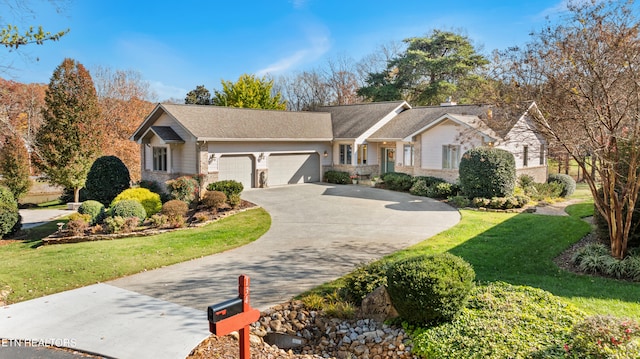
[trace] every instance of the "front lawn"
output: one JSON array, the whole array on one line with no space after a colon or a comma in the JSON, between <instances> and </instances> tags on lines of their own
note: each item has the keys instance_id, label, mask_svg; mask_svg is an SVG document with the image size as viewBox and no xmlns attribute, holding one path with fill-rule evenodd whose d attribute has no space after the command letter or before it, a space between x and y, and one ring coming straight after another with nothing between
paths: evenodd
<instances>
[{"instance_id":1,"label":"front lawn","mask_svg":"<svg viewBox=\"0 0 640 359\"><path fill-rule=\"evenodd\" d=\"M264 234L270 227L271 219L268 213L262 209L252 209L198 228L176 231L153 236L104 241L36 247L38 241L30 240L0 246L0 290L9 285L12 291L8 298L9 304L112 279L217 253L250 243Z\"/></svg>"}]
</instances>

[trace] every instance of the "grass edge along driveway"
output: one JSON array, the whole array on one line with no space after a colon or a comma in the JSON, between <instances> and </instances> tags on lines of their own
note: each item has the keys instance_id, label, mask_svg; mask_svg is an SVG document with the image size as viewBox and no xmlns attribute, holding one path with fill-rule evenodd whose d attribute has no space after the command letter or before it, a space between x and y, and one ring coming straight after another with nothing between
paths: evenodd
<instances>
[{"instance_id":1,"label":"grass edge along driveway","mask_svg":"<svg viewBox=\"0 0 640 359\"><path fill-rule=\"evenodd\" d=\"M152 236L48 246L35 247L33 242L28 241L0 246L0 291L9 287L11 292L7 299L7 303L14 303L117 278L221 252L247 244L261 237L271 227L271 216L263 209L257 207L197 228L170 232Z\"/></svg>"}]
</instances>

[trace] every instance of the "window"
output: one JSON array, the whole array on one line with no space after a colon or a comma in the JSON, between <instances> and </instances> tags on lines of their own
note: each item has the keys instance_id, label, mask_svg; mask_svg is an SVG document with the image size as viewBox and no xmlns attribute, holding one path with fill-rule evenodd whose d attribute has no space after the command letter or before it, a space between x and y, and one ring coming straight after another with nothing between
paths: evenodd
<instances>
[{"instance_id":1,"label":"window","mask_svg":"<svg viewBox=\"0 0 640 359\"><path fill-rule=\"evenodd\" d=\"M543 143L540 147L540 154L539 163L540 165L544 165L545 163L545 147Z\"/></svg>"},{"instance_id":2,"label":"window","mask_svg":"<svg viewBox=\"0 0 640 359\"><path fill-rule=\"evenodd\" d=\"M523 146L523 166L526 167L528 166L528 160L529 155L528 146Z\"/></svg>"},{"instance_id":3,"label":"window","mask_svg":"<svg viewBox=\"0 0 640 359\"><path fill-rule=\"evenodd\" d=\"M167 171L167 148L165 147L153 147L153 170L156 171Z\"/></svg>"},{"instance_id":4,"label":"window","mask_svg":"<svg viewBox=\"0 0 640 359\"><path fill-rule=\"evenodd\" d=\"M414 147L413 145L405 144L404 147L404 166L413 166L414 164Z\"/></svg>"},{"instance_id":5,"label":"window","mask_svg":"<svg viewBox=\"0 0 640 359\"><path fill-rule=\"evenodd\" d=\"M367 145L365 144L358 146L358 154L357 163L360 164L367 164Z\"/></svg>"},{"instance_id":6,"label":"window","mask_svg":"<svg viewBox=\"0 0 640 359\"><path fill-rule=\"evenodd\" d=\"M349 144L340 144L339 147L339 164L352 164L352 146Z\"/></svg>"},{"instance_id":7,"label":"window","mask_svg":"<svg viewBox=\"0 0 640 359\"><path fill-rule=\"evenodd\" d=\"M460 159L460 145L442 145L442 169L457 169Z\"/></svg>"}]
</instances>

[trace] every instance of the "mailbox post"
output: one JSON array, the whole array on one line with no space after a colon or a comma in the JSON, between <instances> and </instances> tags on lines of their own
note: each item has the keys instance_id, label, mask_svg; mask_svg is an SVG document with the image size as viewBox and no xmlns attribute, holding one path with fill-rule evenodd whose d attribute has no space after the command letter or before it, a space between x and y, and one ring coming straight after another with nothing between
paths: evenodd
<instances>
[{"instance_id":1,"label":"mailbox post","mask_svg":"<svg viewBox=\"0 0 640 359\"><path fill-rule=\"evenodd\" d=\"M239 294L238 298L231 299L208 307L207 312L210 332L219 336L223 336L237 330L239 331L239 343L240 359L250 359L250 343L249 336L250 332L249 325L258 320L260 316L260 312L250 306L249 297L249 277L242 274L239 278L239 285L238 290Z\"/></svg>"}]
</instances>

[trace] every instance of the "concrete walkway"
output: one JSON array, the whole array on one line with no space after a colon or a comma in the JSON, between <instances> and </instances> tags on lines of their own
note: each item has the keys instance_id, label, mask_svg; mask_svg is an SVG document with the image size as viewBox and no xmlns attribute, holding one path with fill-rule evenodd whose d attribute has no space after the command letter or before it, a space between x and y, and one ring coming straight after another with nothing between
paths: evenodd
<instances>
[{"instance_id":1,"label":"concrete walkway","mask_svg":"<svg viewBox=\"0 0 640 359\"><path fill-rule=\"evenodd\" d=\"M356 264L385 255L419 242L459 222L459 213L447 205L430 199L407 194L351 185L304 184L266 189L244 191L243 198L263 206L272 215L272 227L264 236L249 245L219 254L119 279L0 308L0 338L44 338L73 339L77 348L120 358L182 358L209 334L205 311L207 306L237 296L237 278L242 273L251 277L251 304L261 310L289 299L303 291L338 277L352 270Z\"/></svg>"},{"instance_id":2,"label":"concrete walkway","mask_svg":"<svg viewBox=\"0 0 640 359\"><path fill-rule=\"evenodd\" d=\"M35 227L49 222L56 219L70 214L76 211L71 210L55 209L20 209L19 212L22 217L22 229L27 229Z\"/></svg>"}]
</instances>

